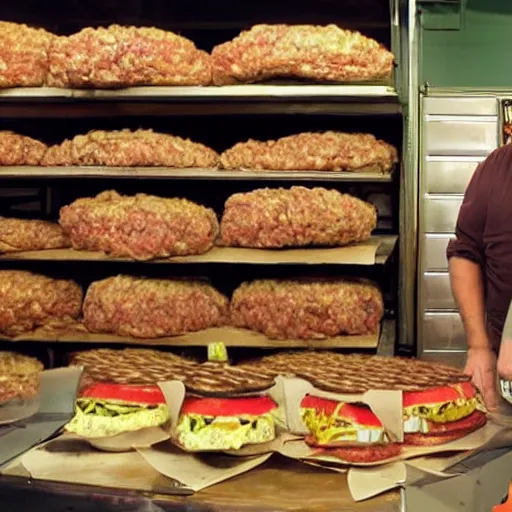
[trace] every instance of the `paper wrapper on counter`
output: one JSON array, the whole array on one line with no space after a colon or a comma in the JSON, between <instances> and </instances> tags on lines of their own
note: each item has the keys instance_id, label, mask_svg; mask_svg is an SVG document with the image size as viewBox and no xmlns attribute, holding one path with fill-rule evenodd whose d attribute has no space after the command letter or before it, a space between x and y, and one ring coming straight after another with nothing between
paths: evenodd
<instances>
[{"instance_id":1,"label":"paper wrapper on counter","mask_svg":"<svg viewBox=\"0 0 512 512\"><path fill-rule=\"evenodd\" d=\"M196 492L229 479L258 467L267 461L272 455L271 453L250 457L234 457L227 454L211 453L199 453L195 454L183 452L168 442L148 449L138 450L139 454L144 458L146 462L164 476L178 481L182 484Z\"/></svg>"},{"instance_id":2,"label":"paper wrapper on counter","mask_svg":"<svg viewBox=\"0 0 512 512\"><path fill-rule=\"evenodd\" d=\"M97 450L82 440L61 436L56 439L35 448L21 456L4 470L2 474L12 476L28 477L33 479L82 485L104 487L155 493L164 495L191 494L192 491L182 486L178 482L165 477L145 462L144 458L135 451L120 453L108 453Z\"/></svg>"},{"instance_id":3,"label":"paper wrapper on counter","mask_svg":"<svg viewBox=\"0 0 512 512\"><path fill-rule=\"evenodd\" d=\"M349 489L356 501L366 499L404 485L413 485L428 475L442 479L454 477L465 473L473 467L477 467L480 455L484 461L486 454L493 450L512 447L512 429L494 423L491 415L487 424L478 430L456 441L433 447L403 447L402 460L375 468L350 468L348 476Z\"/></svg>"}]
</instances>

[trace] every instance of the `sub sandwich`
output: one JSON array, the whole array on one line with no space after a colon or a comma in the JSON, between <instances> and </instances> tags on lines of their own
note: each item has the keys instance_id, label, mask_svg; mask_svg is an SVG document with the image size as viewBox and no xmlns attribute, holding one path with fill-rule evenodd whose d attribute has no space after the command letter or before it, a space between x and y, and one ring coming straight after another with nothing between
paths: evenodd
<instances>
[{"instance_id":1,"label":"sub sandwich","mask_svg":"<svg viewBox=\"0 0 512 512\"><path fill-rule=\"evenodd\" d=\"M316 449L315 453L332 456L347 462L361 463L385 460L400 454L400 445L391 441L380 421L367 405L360 403L346 403L307 395L302 401L300 411L302 420L309 431L309 435L305 439L307 444Z\"/></svg>"},{"instance_id":2,"label":"sub sandwich","mask_svg":"<svg viewBox=\"0 0 512 512\"><path fill-rule=\"evenodd\" d=\"M406 444L415 445L427 445L434 446L454 441L465 436L486 424L487 418L482 401L473 385L469 382L464 382L447 386L433 388L423 391L403 393L404 423L404 435Z\"/></svg>"},{"instance_id":3,"label":"sub sandwich","mask_svg":"<svg viewBox=\"0 0 512 512\"><path fill-rule=\"evenodd\" d=\"M145 428L162 426L168 421L169 415L165 399L159 387L155 385L138 386L132 385L106 384L96 384L84 390L76 401L74 418L66 425L65 430L87 438L97 438L116 435L127 432L137 431Z\"/></svg>"},{"instance_id":4,"label":"sub sandwich","mask_svg":"<svg viewBox=\"0 0 512 512\"><path fill-rule=\"evenodd\" d=\"M367 405L355 403L351 404L318 398L307 395L301 403L301 417L309 432L306 442L320 453L333 456L347 462L373 462L388 459L401 454L401 443L391 442L381 422ZM480 428L486 424L487 418L481 399L473 385L468 382L433 388L423 391L403 392L404 445L418 445L435 446L451 442L461 438Z\"/></svg>"},{"instance_id":5,"label":"sub sandwich","mask_svg":"<svg viewBox=\"0 0 512 512\"><path fill-rule=\"evenodd\" d=\"M186 398L181 409L178 423L175 430L178 443L183 449L191 451L208 451L237 450L246 445L265 443L274 440L276 436L276 418L277 404L270 398L266 396L238 398Z\"/></svg>"}]
</instances>

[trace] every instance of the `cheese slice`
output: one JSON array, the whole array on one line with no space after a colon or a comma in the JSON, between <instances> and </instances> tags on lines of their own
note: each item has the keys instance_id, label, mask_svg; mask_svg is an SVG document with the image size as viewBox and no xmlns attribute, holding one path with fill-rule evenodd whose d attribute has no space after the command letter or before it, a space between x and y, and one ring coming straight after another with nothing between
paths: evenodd
<instances>
[{"instance_id":1,"label":"cheese slice","mask_svg":"<svg viewBox=\"0 0 512 512\"><path fill-rule=\"evenodd\" d=\"M330 416L310 408L301 408L301 416L304 423L310 431L318 444L325 445L335 442L351 442L363 444L371 444L384 443L388 441L388 437L383 427L363 426L353 424L346 420L337 417L337 410Z\"/></svg>"},{"instance_id":2,"label":"cheese slice","mask_svg":"<svg viewBox=\"0 0 512 512\"><path fill-rule=\"evenodd\" d=\"M71 421L65 426L65 430L88 438L94 438L118 435L124 432L128 432L135 431L150 427L160 426L166 423L169 415L167 406L162 404L152 407L140 407L132 412L128 411L121 413L114 412L107 409L96 409L104 412L100 414L96 414L92 411L85 412L77 405L75 409L75 415Z\"/></svg>"},{"instance_id":3,"label":"cheese slice","mask_svg":"<svg viewBox=\"0 0 512 512\"><path fill-rule=\"evenodd\" d=\"M268 414L257 416L244 415L240 417L221 416L217 417L208 417L192 413L181 416L176 429L176 433L179 441L185 450L236 450L247 444L257 444L272 441L275 437L275 424L272 414Z\"/></svg>"}]
</instances>

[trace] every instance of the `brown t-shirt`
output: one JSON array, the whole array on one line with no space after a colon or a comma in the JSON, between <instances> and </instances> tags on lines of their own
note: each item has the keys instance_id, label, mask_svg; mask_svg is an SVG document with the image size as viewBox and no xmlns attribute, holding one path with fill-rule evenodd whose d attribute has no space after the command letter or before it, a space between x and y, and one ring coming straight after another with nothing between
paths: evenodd
<instances>
[{"instance_id":1,"label":"brown t-shirt","mask_svg":"<svg viewBox=\"0 0 512 512\"><path fill-rule=\"evenodd\" d=\"M469 184L459 213L456 230L456 238L450 242L447 251L448 259L454 256L470 260L480 265L484 275L486 302L487 324L490 337L494 347L499 348L503 328L512 296L512 144L497 149L483 162L477 168Z\"/></svg>"}]
</instances>

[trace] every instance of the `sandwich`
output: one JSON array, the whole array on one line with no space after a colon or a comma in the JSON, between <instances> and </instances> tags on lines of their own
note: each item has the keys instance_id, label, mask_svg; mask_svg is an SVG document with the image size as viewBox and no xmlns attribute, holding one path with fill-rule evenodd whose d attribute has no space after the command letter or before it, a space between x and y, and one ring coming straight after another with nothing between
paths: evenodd
<instances>
[{"instance_id":1,"label":"sandwich","mask_svg":"<svg viewBox=\"0 0 512 512\"><path fill-rule=\"evenodd\" d=\"M276 420L277 404L267 396L232 398L186 398L181 409L179 419L175 431L178 444L186 450L193 451L211 450L215 451L232 450L238 450L243 446L270 442L276 438Z\"/></svg>"},{"instance_id":2,"label":"sandwich","mask_svg":"<svg viewBox=\"0 0 512 512\"><path fill-rule=\"evenodd\" d=\"M169 414L165 399L159 387L155 385L149 386L142 386L111 384L95 384L84 390L76 401L74 418L66 425L65 430L88 438L97 438L116 435L127 432L137 431L146 428L163 426L168 420Z\"/></svg>"},{"instance_id":3,"label":"sandwich","mask_svg":"<svg viewBox=\"0 0 512 512\"><path fill-rule=\"evenodd\" d=\"M485 425L487 420L484 407L480 397L470 381L456 384L428 389L424 391L410 392L403 392L404 424L404 436L406 444L435 446L453 441L463 437Z\"/></svg>"},{"instance_id":4,"label":"sandwich","mask_svg":"<svg viewBox=\"0 0 512 512\"><path fill-rule=\"evenodd\" d=\"M300 411L302 420L309 432L305 440L307 444L315 448L315 454L329 455L347 462L361 463L385 460L400 454L400 444L391 442L381 422L366 404L358 403L347 403L315 397L308 394L302 401Z\"/></svg>"}]
</instances>

